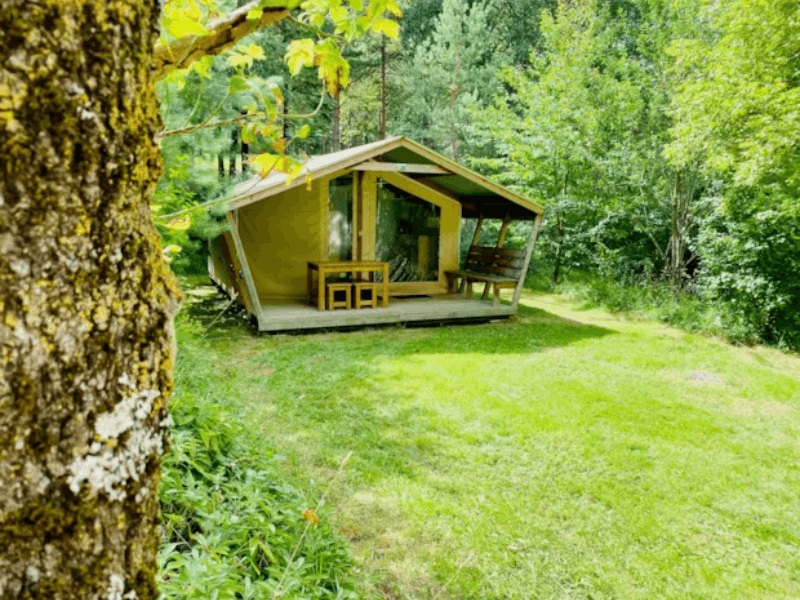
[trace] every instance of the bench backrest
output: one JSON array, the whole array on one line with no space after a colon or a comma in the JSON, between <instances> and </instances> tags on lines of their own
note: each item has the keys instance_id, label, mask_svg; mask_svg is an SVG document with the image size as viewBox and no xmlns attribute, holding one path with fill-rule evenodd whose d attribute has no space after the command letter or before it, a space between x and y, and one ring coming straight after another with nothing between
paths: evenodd
<instances>
[{"instance_id":1,"label":"bench backrest","mask_svg":"<svg viewBox=\"0 0 800 600\"><path fill-rule=\"evenodd\" d=\"M526 250L503 249L495 249L494 260L492 267L492 274L497 276L508 277L517 280L524 276L523 269L525 261Z\"/></svg>"},{"instance_id":2,"label":"bench backrest","mask_svg":"<svg viewBox=\"0 0 800 600\"><path fill-rule=\"evenodd\" d=\"M522 269L524 265L525 251L483 246L471 246L465 260L465 270L488 275L495 275L519 280L522 275Z\"/></svg>"},{"instance_id":3,"label":"bench backrest","mask_svg":"<svg viewBox=\"0 0 800 600\"><path fill-rule=\"evenodd\" d=\"M477 246L470 246L468 253L466 257L464 266L465 270L490 275L494 259L495 247Z\"/></svg>"}]
</instances>

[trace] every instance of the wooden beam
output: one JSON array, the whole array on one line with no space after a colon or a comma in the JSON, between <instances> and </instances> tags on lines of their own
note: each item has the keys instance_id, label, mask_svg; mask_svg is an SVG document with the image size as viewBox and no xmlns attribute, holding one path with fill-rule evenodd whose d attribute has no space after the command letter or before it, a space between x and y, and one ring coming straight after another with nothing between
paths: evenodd
<instances>
[{"instance_id":1,"label":"wooden beam","mask_svg":"<svg viewBox=\"0 0 800 600\"><path fill-rule=\"evenodd\" d=\"M426 182L412 178L400 173L392 172L385 172L382 178L387 182L403 189L408 192L426 200L436 203L436 199L440 203L447 202L456 204L460 210L461 204L457 197L449 191L441 189L437 189Z\"/></svg>"},{"instance_id":2,"label":"wooden beam","mask_svg":"<svg viewBox=\"0 0 800 600\"><path fill-rule=\"evenodd\" d=\"M255 284L250 270L249 265L238 230L238 211L234 210L226 213L227 219L231 228L230 233L234 243L234 249L240 265L245 282L247 292L251 299L252 313L256 318L260 320L261 314L261 306Z\"/></svg>"},{"instance_id":3,"label":"wooden beam","mask_svg":"<svg viewBox=\"0 0 800 600\"><path fill-rule=\"evenodd\" d=\"M413 174L442 175L448 175L453 173L437 165L431 164L396 163L369 161L360 164L353 167L354 171L392 172L408 173Z\"/></svg>"},{"instance_id":4,"label":"wooden beam","mask_svg":"<svg viewBox=\"0 0 800 600\"><path fill-rule=\"evenodd\" d=\"M259 0L255 0L217 19L210 21L206 26L209 33L202 36L186 36L165 44L157 44L154 53L154 63L156 71L156 80L161 80L173 70L186 68L201 57L216 55L231 47L241 39L253 32L282 20L289 15L289 9L285 7L259 7ZM247 18L250 10L259 10L261 15L252 21Z\"/></svg>"},{"instance_id":5,"label":"wooden beam","mask_svg":"<svg viewBox=\"0 0 800 600\"><path fill-rule=\"evenodd\" d=\"M540 227L542 220L542 214L537 214L533 226L532 231L527 244L526 253L521 272L520 278L515 289L512 301L512 306L515 311L519 302L523 288L533 249Z\"/></svg>"},{"instance_id":6,"label":"wooden beam","mask_svg":"<svg viewBox=\"0 0 800 600\"><path fill-rule=\"evenodd\" d=\"M475 246L478 244L479 236L482 226L484 218L482 214L478 220L471 245L471 246Z\"/></svg>"},{"instance_id":7,"label":"wooden beam","mask_svg":"<svg viewBox=\"0 0 800 600\"><path fill-rule=\"evenodd\" d=\"M510 219L510 212L507 212L504 218L501 228L496 246L496 249L501 249L503 245L507 232ZM483 300L487 299L490 289L490 285L487 281L484 290L482 297ZM495 301L497 301L497 297L495 294Z\"/></svg>"},{"instance_id":8,"label":"wooden beam","mask_svg":"<svg viewBox=\"0 0 800 600\"><path fill-rule=\"evenodd\" d=\"M502 248L507 232L510 219L510 212L507 212L504 218L499 235L496 247L498 248Z\"/></svg>"}]
</instances>

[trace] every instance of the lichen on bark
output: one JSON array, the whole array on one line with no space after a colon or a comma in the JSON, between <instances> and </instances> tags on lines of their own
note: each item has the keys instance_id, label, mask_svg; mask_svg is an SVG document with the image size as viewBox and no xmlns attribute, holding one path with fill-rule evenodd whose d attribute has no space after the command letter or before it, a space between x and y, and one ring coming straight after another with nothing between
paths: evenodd
<instances>
[{"instance_id":1,"label":"lichen on bark","mask_svg":"<svg viewBox=\"0 0 800 600\"><path fill-rule=\"evenodd\" d=\"M151 57L157 35L159 0L4 0L0 8L0 221L0 482L0 598L84 599L121 597L155 598L159 457L166 401L171 390L172 351L168 333L179 294L161 254L148 203L162 170L154 137L160 126ZM80 474L87 457L105 457L104 467L114 476L93 480ZM132 425L118 423L129 412ZM91 481L106 481L108 488L94 486Z\"/></svg>"}]
</instances>

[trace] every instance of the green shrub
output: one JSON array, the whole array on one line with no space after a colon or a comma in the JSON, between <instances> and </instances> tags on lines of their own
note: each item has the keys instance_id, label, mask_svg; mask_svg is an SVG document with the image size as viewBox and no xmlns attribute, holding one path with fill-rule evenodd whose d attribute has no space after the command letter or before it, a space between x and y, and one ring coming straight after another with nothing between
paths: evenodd
<instances>
[{"instance_id":1,"label":"green shrub","mask_svg":"<svg viewBox=\"0 0 800 600\"><path fill-rule=\"evenodd\" d=\"M699 249L704 258L699 281L701 293L707 299L724 305L721 315L721 325L731 336L763 341L797 350L800 346L800 240L797 233L800 221L795 214L774 210L768 207L778 202L769 198L750 198L745 191L740 191L706 223L700 234Z\"/></svg>"},{"instance_id":2,"label":"green shrub","mask_svg":"<svg viewBox=\"0 0 800 600\"><path fill-rule=\"evenodd\" d=\"M601 306L616 312L623 312L663 321L690 331L703 331L724 336L733 341L748 341L740 332L723 328L721 324L723 317L720 311L726 307L708 301L689 292L675 294L666 283L643 281L618 282L611 277L591 277L572 284L569 290L581 300L592 306Z\"/></svg>"},{"instance_id":3,"label":"green shrub","mask_svg":"<svg viewBox=\"0 0 800 600\"><path fill-rule=\"evenodd\" d=\"M165 457L160 488L163 515L162 544L159 556L162 597L166 600L213 599L270 599L280 591L280 598L329 599L355 597L351 558L346 544L325 522L310 527L293 559L292 555L307 525L302 516L303 510L318 504L286 483L275 468L279 462L269 448L239 420L225 413L219 399L214 399L215 385L212 379L200 379L209 368L197 354L202 347L190 344L182 348L177 376L177 391L171 403L171 415L174 422L171 451ZM192 327L183 325L182 332L188 335L199 335Z\"/></svg>"}]
</instances>

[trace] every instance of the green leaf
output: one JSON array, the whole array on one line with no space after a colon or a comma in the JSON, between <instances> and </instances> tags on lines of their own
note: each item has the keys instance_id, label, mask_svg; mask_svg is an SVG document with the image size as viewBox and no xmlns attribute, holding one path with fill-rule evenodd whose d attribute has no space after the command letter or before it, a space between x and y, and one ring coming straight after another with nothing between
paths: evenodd
<instances>
[{"instance_id":1,"label":"green leaf","mask_svg":"<svg viewBox=\"0 0 800 600\"><path fill-rule=\"evenodd\" d=\"M251 86L244 76L240 75L235 75L230 78L229 84L229 93L233 94L244 91L249 90Z\"/></svg>"},{"instance_id":2,"label":"green leaf","mask_svg":"<svg viewBox=\"0 0 800 600\"><path fill-rule=\"evenodd\" d=\"M246 54L252 58L256 60L261 60L266 58L263 48L255 44L251 44L243 49Z\"/></svg>"},{"instance_id":3,"label":"green leaf","mask_svg":"<svg viewBox=\"0 0 800 600\"><path fill-rule=\"evenodd\" d=\"M263 154L260 154L251 158L249 162L252 164L256 165L258 174L265 178L275 167L277 163L282 157L278 155L269 154L268 152Z\"/></svg>"},{"instance_id":4,"label":"green leaf","mask_svg":"<svg viewBox=\"0 0 800 600\"><path fill-rule=\"evenodd\" d=\"M309 125L305 124L296 132L295 137L299 138L300 139L306 139L310 133L311 129Z\"/></svg>"},{"instance_id":5,"label":"green leaf","mask_svg":"<svg viewBox=\"0 0 800 600\"><path fill-rule=\"evenodd\" d=\"M373 30L377 33L381 33L393 39L397 39L399 34L399 26L397 22L387 19L378 19L373 26Z\"/></svg>"},{"instance_id":6,"label":"green leaf","mask_svg":"<svg viewBox=\"0 0 800 600\"><path fill-rule=\"evenodd\" d=\"M181 18L183 19L173 20L167 25L167 33L171 36L177 39L189 36L206 36L209 32L205 26L198 22L188 18Z\"/></svg>"},{"instance_id":7,"label":"green leaf","mask_svg":"<svg viewBox=\"0 0 800 600\"><path fill-rule=\"evenodd\" d=\"M213 64L214 60L214 56L203 56L192 64L192 68L202 77L206 79L211 79L212 77L210 70Z\"/></svg>"},{"instance_id":8,"label":"green leaf","mask_svg":"<svg viewBox=\"0 0 800 600\"><path fill-rule=\"evenodd\" d=\"M362 11L363 9L363 0L349 0L350 5L354 11Z\"/></svg>"},{"instance_id":9,"label":"green leaf","mask_svg":"<svg viewBox=\"0 0 800 600\"><path fill-rule=\"evenodd\" d=\"M285 59L292 75L297 75L303 67L313 66L315 53L314 42L311 38L291 41Z\"/></svg>"},{"instance_id":10,"label":"green leaf","mask_svg":"<svg viewBox=\"0 0 800 600\"><path fill-rule=\"evenodd\" d=\"M251 66L254 60L249 56L241 54L235 53L231 53L226 57L226 61L235 68L244 65Z\"/></svg>"},{"instance_id":11,"label":"green leaf","mask_svg":"<svg viewBox=\"0 0 800 600\"><path fill-rule=\"evenodd\" d=\"M348 11L344 6L340 6L331 9L330 14L333 21L338 24L338 23L347 19L349 15Z\"/></svg>"}]
</instances>

